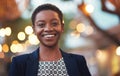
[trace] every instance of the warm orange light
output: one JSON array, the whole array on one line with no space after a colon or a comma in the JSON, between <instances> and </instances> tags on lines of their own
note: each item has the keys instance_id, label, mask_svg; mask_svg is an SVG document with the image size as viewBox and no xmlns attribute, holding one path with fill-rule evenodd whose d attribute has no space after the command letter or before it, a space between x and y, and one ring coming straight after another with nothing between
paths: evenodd
<instances>
[{"instance_id":1,"label":"warm orange light","mask_svg":"<svg viewBox=\"0 0 120 76\"><path fill-rule=\"evenodd\" d=\"M15 40L11 43L13 44L17 44L20 43L16 40Z\"/></svg>"},{"instance_id":2,"label":"warm orange light","mask_svg":"<svg viewBox=\"0 0 120 76\"><path fill-rule=\"evenodd\" d=\"M9 46L7 44L3 44L3 48L2 46L3 52L7 53L9 50Z\"/></svg>"},{"instance_id":3,"label":"warm orange light","mask_svg":"<svg viewBox=\"0 0 120 76\"><path fill-rule=\"evenodd\" d=\"M97 58L100 63L104 65L106 63L108 56L108 55L105 50L97 50L96 55Z\"/></svg>"}]
</instances>

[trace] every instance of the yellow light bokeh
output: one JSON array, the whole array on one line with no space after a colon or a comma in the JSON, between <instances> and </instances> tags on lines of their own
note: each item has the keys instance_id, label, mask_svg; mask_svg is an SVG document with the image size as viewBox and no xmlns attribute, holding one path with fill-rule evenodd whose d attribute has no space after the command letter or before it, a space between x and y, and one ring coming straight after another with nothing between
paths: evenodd
<instances>
[{"instance_id":1,"label":"yellow light bokeh","mask_svg":"<svg viewBox=\"0 0 120 76\"><path fill-rule=\"evenodd\" d=\"M7 53L9 50L9 46L7 44L3 44L2 48L3 50L3 52Z\"/></svg>"},{"instance_id":2,"label":"yellow light bokeh","mask_svg":"<svg viewBox=\"0 0 120 76\"><path fill-rule=\"evenodd\" d=\"M73 37L78 38L80 37L80 33L76 31L72 31L74 32L71 32L71 36L75 36Z\"/></svg>"},{"instance_id":3,"label":"yellow light bokeh","mask_svg":"<svg viewBox=\"0 0 120 76\"><path fill-rule=\"evenodd\" d=\"M94 10L94 9L93 5L89 4L87 5L86 5L85 9L88 13L92 13Z\"/></svg>"},{"instance_id":4,"label":"yellow light bokeh","mask_svg":"<svg viewBox=\"0 0 120 76\"><path fill-rule=\"evenodd\" d=\"M10 48L12 53L24 52L22 51L24 51L24 48L22 44L12 44Z\"/></svg>"},{"instance_id":5,"label":"yellow light bokeh","mask_svg":"<svg viewBox=\"0 0 120 76\"><path fill-rule=\"evenodd\" d=\"M12 31L11 32L11 28L10 27L6 27L5 30L5 34L6 36L10 36Z\"/></svg>"},{"instance_id":6,"label":"yellow light bokeh","mask_svg":"<svg viewBox=\"0 0 120 76\"><path fill-rule=\"evenodd\" d=\"M12 44L16 44L20 43L16 40L12 41Z\"/></svg>"},{"instance_id":7,"label":"yellow light bokeh","mask_svg":"<svg viewBox=\"0 0 120 76\"><path fill-rule=\"evenodd\" d=\"M24 46L21 44L16 40L14 40L11 45L10 48L11 52L14 53L23 52L24 50Z\"/></svg>"},{"instance_id":8,"label":"yellow light bokeh","mask_svg":"<svg viewBox=\"0 0 120 76\"><path fill-rule=\"evenodd\" d=\"M12 44L10 47L10 49L12 53L16 53L18 48L17 49L16 44Z\"/></svg>"},{"instance_id":9,"label":"yellow light bokeh","mask_svg":"<svg viewBox=\"0 0 120 76\"><path fill-rule=\"evenodd\" d=\"M120 45L118 48L117 46L116 53L119 57L120 55Z\"/></svg>"},{"instance_id":10,"label":"yellow light bokeh","mask_svg":"<svg viewBox=\"0 0 120 76\"><path fill-rule=\"evenodd\" d=\"M114 54L111 60L111 64L112 70L113 73L117 73L119 70L119 58L116 56Z\"/></svg>"},{"instance_id":11,"label":"yellow light bokeh","mask_svg":"<svg viewBox=\"0 0 120 76\"><path fill-rule=\"evenodd\" d=\"M85 28L85 25L83 23L79 23L76 27L76 30L79 32L84 32Z\"/></svg>"},{"instance_id":12,"label":"yellow light bokeh","mask_svg":"<svg viewBox=\"0 0 120 76\"><path fill-rule=\"evenodd\" d=\"M25 33L29 35L33 33L33 30L31 26L27 26L25 29Z\"/></svg>"},{"instance_id":13,"label":"yellow light bokeh","mask_svg":"<svg viewBox=\"0 0 120 76\"><path fill-rule=\"evenodd\" d=\"M105 64L108 58L108 55L105 50L97 50L96 55L97 58L99 62L103 65Z\"/></svg>"},{"instance_id":14,"label":"yellow light bokeh","mask_svg":"<svg viewBox=\"0 0 120 76\"><path fill-rule=\"evenodd\" d=\"M0 52L2 52L2 45L0 43Z\"/></svg>"},{"instance_id":15,"label":"yellow light bokeh","mask_svg":"<svg viewBox=\"0 0 120 76\"><path fill-rule=\"evenodd\" d=\"M77 24L77 21L76 20L72 20L69 25L70 25L71 30L72 29L75 29Z\"/></svg>"},{"instance_id":16,"label":"yellow light bokeh","mask_svg":"<svg viewBox=\"0 0 120 76\"><path fill-rule=\"evenodd\" d=\"M24 32L19 32L17 38L18 36L18 39L22 41L25 40L26 37Z\"/></svg>"},{"instance_id":17,"label":"yellow light bokeh","mask_svg":"<svg viewBox=\"0 0 120 76\"><path fill-rule=\"evenodd\" d=\"M37 35L32 34L30 35L29 35L28 39L30 44L37 45L39 44L39 41L37 37L35 36Z\"/></svg>"},{"instance_id":18,"label":"yellow light bokeh","mask_svg":"<svg viewBox=\"0 0 120 76\"><path fill-rule=\"evenodd\" d=\"M17 52L23 52L24 50L24 48L22 44L18 44L17 43L16 48L18 48Z\"/></svg>"}]
</instances>

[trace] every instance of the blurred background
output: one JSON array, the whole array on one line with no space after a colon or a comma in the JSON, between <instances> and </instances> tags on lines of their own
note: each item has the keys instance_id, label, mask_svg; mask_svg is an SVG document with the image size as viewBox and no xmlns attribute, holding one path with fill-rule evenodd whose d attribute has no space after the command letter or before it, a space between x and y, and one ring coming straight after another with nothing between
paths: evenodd
<instances>
[{"instance_id":1,"label":"blurred background","mask_svg":"<svg viewBox=\"0 0 120 76\"><path fill-rule=\"evenodd\" d=\"M8 76L9 69L12 57L23 54L29 53L35 50L38 46L40 42L39 42L37 38L34 34L33 32L31 20L31 15L34 9L41 4L46 3L51 3L55 5L61 9L64 15L65 29L65 30L61 38L60 45L61 48L66 52L84 55L87 61L87 64L92 75L93 76L120 76L120 0L0 0L0 76Z\"/></svg>"}]
</instances>

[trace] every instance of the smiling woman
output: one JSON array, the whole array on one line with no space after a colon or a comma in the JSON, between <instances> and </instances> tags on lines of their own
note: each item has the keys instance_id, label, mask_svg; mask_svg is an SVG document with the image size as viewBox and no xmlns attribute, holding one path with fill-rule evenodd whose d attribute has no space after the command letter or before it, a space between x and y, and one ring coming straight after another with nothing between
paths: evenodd
<instances>
[{"instance_id":1,"label":"smiling woman","mask_svg":"<svg viewBox=\"0 0 120 76\"><path fill-rule=\"evenodd\" d=\"M45 4L38 6L33 12L32 17L32 21L34 33L36 34L38 39L39 39L40 43L39 47L34 52L27 54L14 57L12 61L10 71L9 76L91 76L91 75L87 66L85 58L81 55L77 55L63 52L60 48L58 43L60 39L61 35L62 34L64 30L63 15L63 14L59 8L54 5L50 4Z\"/></svg>"}]
</instances>

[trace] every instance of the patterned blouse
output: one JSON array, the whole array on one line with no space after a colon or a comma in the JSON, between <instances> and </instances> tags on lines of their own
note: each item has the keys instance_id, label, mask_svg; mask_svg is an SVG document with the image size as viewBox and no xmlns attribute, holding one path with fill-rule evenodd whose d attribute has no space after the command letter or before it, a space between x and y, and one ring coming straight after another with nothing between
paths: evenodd
<instances>
[{"instance_id":1,"label":"patterned blouse","mask_svg":"<svg viewBox=\"0 0 120 76\"><path fill-rule=\"evenodd\" d=\"M37 76L69 76L67 72L65 64L63 58L59 59L61 60L55 61L39 61L39 67Z\"/></svg>"}]
</instances>

